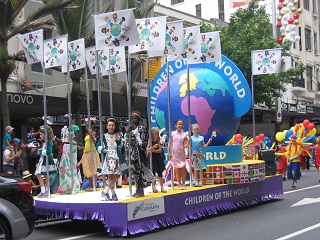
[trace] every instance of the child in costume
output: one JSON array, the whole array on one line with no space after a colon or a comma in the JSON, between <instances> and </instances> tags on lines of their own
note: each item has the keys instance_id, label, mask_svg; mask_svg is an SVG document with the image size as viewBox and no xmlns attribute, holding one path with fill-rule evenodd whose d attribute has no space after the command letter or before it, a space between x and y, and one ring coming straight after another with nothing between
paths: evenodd
<instances>
[{"instance_id":1,"label":"child in costume","mask_svg":"<svg viewBox=\"0 0 320 240\"><path fill-rule=\"evenodd\" d=\"M194 174L196 183L193 185L196 187L201 187L203 182L203 169L206 169L206 165L203 153L203 149L206 148L211 142L212 141L211 137L205 145L204 141L204 137L199 134L199 125L197 124L193 124L192 127L192 131L193 135L191 137L191 143L192 161L194 169ZM200 180L198 183L198 170L200 173Z\"/></svg>"},{"instance_id":2,"label":"child in costume","mask_svg":"<svg viewBox=\"0 0 320 240\"><path fill-rule=\"evenodd\" d=\"M287 163L287 158L286 147L284 146L278 146L276 150L276 155L278 158L277 164L278 163L276 168L278 173L282 175L283 181L287 180L286 179Z\"/></svg>"},{"instance_id":3,"label":"child in costume","mask_svg":"<svg viewBox=\"0 0 320 240\"><path fill-rule=\"evenodd\" d=\"M186 153L185 148L188 148L189 144L188 136L188 132L183 132L184 122L181 120L176 120L175 123L176 130L174 131L170 134L172 139L172 145L171 147L169 143L168 149L168 153L176 171L177 178L179 186L179 190L185 190L186 188L185 184L186 178Z\"/></svg>"},{"instance_id":4,"label":"child in costume","mask_svg":"<svg viewBox=\"0 0 320 240\"><path fill-rule=\"evenodd\" d=\"M149 142L147 148L147 155L152 156L152 172L155 176L157 173L161 189L161 192L165 193L168 192L164 189L163 182L163 178L162 174L165 169L164 160L161 153L162 153L162 146L160 143L160 138L159 129L157 128L151 128L152 140L151 147ZM156 180L152 181L152 188L154 193L157 193L158 191L155 185L155 181Z\"/></svg>"},{"instance_id":5,"label":"child in costume","mask_svg":"<svg viewBox=\"0 0 320 240\"><path fill-rule=\"evenodd\" d=\"M103 157L103 163L101 173L108 175L108 181L107 185L103 191L101 192L101 196L105 198L108 201L119 201L115 191L115 185L119 178L122 173L121 164L124 164L124 159L121 153L121 145L122 147L121 135L120 135L118 122L115 118L111 117L106 121L106 126L107 132L101 136L96 146L98 151ZM110 189L112 194L111 198L109 193Z\"/></svg>"}]
</instances>

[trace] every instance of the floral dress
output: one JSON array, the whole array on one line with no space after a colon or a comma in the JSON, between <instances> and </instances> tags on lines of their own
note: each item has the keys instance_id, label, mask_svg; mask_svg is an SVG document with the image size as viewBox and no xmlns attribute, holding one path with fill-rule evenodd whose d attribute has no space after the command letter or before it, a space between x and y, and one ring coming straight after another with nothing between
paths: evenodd
<instances>
[{"instance_id":1,"label":"floral dress","mask_svg":"<svg viewBox=\"0 0 320 240\"><path fill-rule=\"evenodd\" d=\"M101 173L106 175L110 174L114 174L121 175L126 165L123 157L121 153L121 147L122 145L121 136L119 142L116 138L116 134L105 133L103 136L103 146L100 140L102 139L100 138L99 140L96 147L98 152L103 155L103 160ZM107 153L103 153L105 149L107 149Z\"/></svg>"},{"instance_id":2,"label":"floral dress","mask_svg":"<svg viewBox=\"0 0 320 240\"><path fill-rule=\"evenodd\" d=\"M203 148L202 144L203 144L204 137L200 135L196 136L192 135L194 136L191 136L192 144L192 162L195 169L198 170L206 169L206 165L203 153Z\"/></svg>"},{"instance_id":3,"label":"floral dress","mask_svg":"<svg viewBox=\"0 0 320 240\"><path fill-rule=\"evenodd\" d=\"M48 174L47 173L47 164L46 157L48 157L48 167L49 175L55 173L56 173L56 166L52 156L52 146L53 146L52 142L48 140L47 143L48 147L46 149L45 143L43 143L42 148L41 150L40 148L40 158L37 164L36 163L36 168L35 175L39 174L44 175Z\"/></svg>"},{"instance_id":4,"label":"floral dress","mask_svg":"<svg viewBox=\"0 0 320 240\"><path fill-rule=\"evenodd\" d=\"M78 177L76 163L77 165L77 147L76 143L73 139L75 135L74 132L79 130L79 126L73 125L71 135L71 142L69 139L69 131L67 126L64 126L61 131L61 140L63 145L62 148L62 153L60 162L59 166L60 188L60 193L71 193L72 187L72 181L73 183L73 190L76 194L80 189L80 182ZM72 143L72 153L70 152L71 148L70 147Z\"/></svg>"}]
</instances>

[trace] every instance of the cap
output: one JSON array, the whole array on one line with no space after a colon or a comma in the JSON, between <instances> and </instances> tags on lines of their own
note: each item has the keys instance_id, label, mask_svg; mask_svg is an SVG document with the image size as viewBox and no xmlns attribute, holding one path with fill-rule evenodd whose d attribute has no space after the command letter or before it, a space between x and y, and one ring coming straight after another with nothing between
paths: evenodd
<instances>
[{"instance_id":1,"label":"cap","mask_svg":"<svg viewBox=\"0 0 320 240\"><path fill-rule=\"evenodd\" d=\"M20 139L16 138L13 138L13 142L14 141L19 144L18 145L20 144Z\"/></svg>"}]
</instances>

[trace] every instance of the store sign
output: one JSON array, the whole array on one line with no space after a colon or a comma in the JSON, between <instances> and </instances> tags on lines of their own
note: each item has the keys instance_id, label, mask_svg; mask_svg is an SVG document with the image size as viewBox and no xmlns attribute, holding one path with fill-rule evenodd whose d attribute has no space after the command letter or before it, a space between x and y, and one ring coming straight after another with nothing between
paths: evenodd
<instances>
[{"instance_id":1,"label":"store sign","mask_svg":"<svg viewBox=\"0 0 320 240\"><path fill-rule=\"evenodd\" d=\"M295 104L290 104L289 102L289 112L297 112L297 105Z\"/></svg>"},{"instance_id":2,"label":"store sign","mask_svg":"<svg viewBox=\"0 0 320 240\"><path fill-rule=\"evenodd\" d=\"M307 114L306 113L306 105L297 105L297 113Z\"/></svg>"},{"instance_id":3,"label":"store sign","mask_svg":"<svg viewBox=\"0 0 320 240\"><path fill-rule=\"evenodd\" d=\"M20 104L31 105L33 104L34 100L32 95L21 94L15 93L8 93L7 96L7 102L10 103Z\"/></svg>"},{"instance_id":4,"label":"store sign","mask_svg":"<svg viewBox=\"0 0 320 240\"><path fill-rule=\"evenodd\" d=\"M306 113L309 114L314 114L315 113L314 108L313 106L306 106Z\"/></svg>"}]
</instances>

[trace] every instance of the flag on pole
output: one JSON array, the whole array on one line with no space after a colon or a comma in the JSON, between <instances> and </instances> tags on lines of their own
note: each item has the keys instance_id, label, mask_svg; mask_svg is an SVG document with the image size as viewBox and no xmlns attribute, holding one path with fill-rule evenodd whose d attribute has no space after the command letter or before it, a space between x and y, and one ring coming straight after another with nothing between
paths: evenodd
<instances>
[{"instance_id":1,"label":"flag on pole","mask_svg":"<svg viewBox=\"0 0 320 240\"><path fill-rule=\"evenodd\" d=\"M281 51L282 49L278 48L280 49L268 49L252 51L251 54L252 62L252 75L258 75L267 74L280 73L281 69L281 58L282 60Z\"/></svg>"},{"instance_id":2,"label":"flag on pole","mask_svg":"<svg viewBox=\"0 0 320 240\"><path fill-rule=\"evenodd\" d=\"M68 58L69 58L68 62L69 66L69 70L70 72L76 70L86 67L85 58L85 46L84 39L82 38L69 42L68 43ZM63 73L67 72L67 66L62 66L62 71Z\"/></svg>"},{"instance_id":3,"label":"flag on pole","mask_svg":"<svg viewBox=\"0 0 320 240\"><path fill-rule=\"evenodd\" d=\"M133 9L120 10L122 11L103 13L105 14L94 15L95 34L96 44L96 49L100 50L109 47L117 47L121 46L121 47L133 45L140 43L139 35L137 29L133 12Z\"/></svg>"},{"instance_id":4,"label":"flag on pole","mask_svg":"<svg viewBox=\"0 0 320 240\"><path fill-rule=\"evenodd\" d=\"M133 53L141 51L149 50L158 51L156 50L164 51L165 47L166 25L166 16L160 16L162 17L157 17L140 19L136 19L136 24L140 39L140 40L139 44L129 46L129 53Z\"/></svg>"},{"instance_id":5,"label":"flag on pole","mask_svg":"<svg viewBox=\"0 0 320 240\"><path fill-rule=\"evenodd\" d=\"M115 74L121 72L125 72L126 70L126 64L125 51L124 47L119 47L115 48L111 48L109 49L110 67L111 74Z\"/></svg>"},{"instance_id":6,"label":"flag on pole","mask_svg":"<svg viewBox=\"0 0 320 240\"><path fill-rule=\"evenodd\" d=\"M31 64L44 61L43 60L43 29L39 30L21 35L17 36L23 48L28 64Z\"/></svg>"},{"instance_id":7,"label":"flag on pole","mask_svg":"<svg viewBox=\"0 0 320 240\"><path fill-rule=\"evenodd\" d=\"M196 61L201 62L217 62L221 61L221 50L220 37L220 33L217 31L215 32L201 33L201 57Z\"/></svg>"},{"instance_id":8,"label":"flag on pole","mask_svg":"<svg viewBox=\"0 0 320 240\"><path fill-rule=\"evenodd\" d=\"M108 50L106 49L102 50L98 50L98 56L99 68L99 72L104 76L108 74L109 67L108 58ZM96 50L94 46L85 49L86 61L88 65L90 71L92 75L96 74L96 70L97 66L96 61Z\"/></svg>"},{"instance_id":9,"label":"flag on pole","mask_svg":"<svg viewBox=\"0 0 320 240\"><path fill-rule=\"evenodd\" d=\"M183 59L188 59L189 64L190 63L194 63L197 59L201 57L201 41L200 30L200 26L196 26L192 27L184 28L184 53L180 54L170 55L168 55L168 60L171 61Z\"/></svg>"},{"instance_id":10,"label":"flag on pole","mask_svg":"<svg viewBox=\"0 0 320 240\"><path fill-rule=\"evenodd\" d=\"M66 67L67 65L67 53L68 49L67 45L68 41L68 35L64 35L58 37L47 40L44 41L44 56L45 68L49 68L58 66L62 66Z\"/></svg>"},{"instance_id":11,"label":"flag on pole","mask_svg":"<svg viewBox=\"0 0 320 240\"><path fill-rule=\"evenodd\" d=\"M169 55L180 54L184 53L184 38L183 25L183 21L174 21L176 22L171 22L166 24L165 48L164 51L148 51L148 57L153 57L162 56L165 54Z\"/></svg>"}]
</instances>

